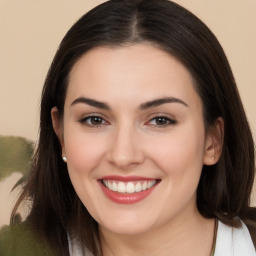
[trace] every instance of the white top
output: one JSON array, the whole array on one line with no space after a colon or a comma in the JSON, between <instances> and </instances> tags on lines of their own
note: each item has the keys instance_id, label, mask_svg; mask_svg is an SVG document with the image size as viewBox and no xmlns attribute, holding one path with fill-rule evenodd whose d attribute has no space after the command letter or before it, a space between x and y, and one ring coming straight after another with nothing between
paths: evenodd
<instances>
[{"instance_id":1,"label":"white top","mask_svg":"<svg viewBox=\"0 0 256 256\"><path fill-rule=\"evenodd\" d=\"M226 225L219 221L218 222L218 226L216 242L215 252L214 256L256 256L256 252L249 232L245 224L241 221L241 228L233 228ZM68 236L70 256L81 256L82 254L80 248L75 241L71 241L69 236ZM93 256L87 249L85 256Z\"/></svg>"},{"instance_id":2,"label":"white top","mask_svg":"<svg viewBox=\"0 0 256 256\"><path fill-rule=\"evenodd\" d=\"M243 222L241 221L242 226L239 228L233 228L226 225L219 221L218 224L218 228L216 242L215 252L214 256L256 256L256 254L254 246L249 232L247 228Z\"/></svg>"}]
</instances>

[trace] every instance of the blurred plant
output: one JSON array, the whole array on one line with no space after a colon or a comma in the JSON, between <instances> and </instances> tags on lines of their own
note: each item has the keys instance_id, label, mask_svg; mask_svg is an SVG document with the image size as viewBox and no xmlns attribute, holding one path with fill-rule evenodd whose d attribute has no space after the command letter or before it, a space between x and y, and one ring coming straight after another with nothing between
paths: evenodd
<instances>
[{"instance_id":1,"label":"blurred plant","mask_svg":"<svg viewBox=\"0 0 256 256\"><path fill-rule=\"evenodd\" d=\"M9 176L14 172L21 172L25 177L27 173L28 173L31 161L31 159L34 149L34 143L22 137L6 136L1 136L0 134L0 180L4 179L5 177Z\"/></svg>"}]
</instances>

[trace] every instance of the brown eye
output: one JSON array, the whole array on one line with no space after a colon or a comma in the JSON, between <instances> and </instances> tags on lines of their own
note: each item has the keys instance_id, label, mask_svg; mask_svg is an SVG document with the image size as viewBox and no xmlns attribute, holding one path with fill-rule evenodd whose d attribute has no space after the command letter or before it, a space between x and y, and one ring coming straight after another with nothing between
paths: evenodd
<instances>
[{"instance_id":1,"label":"brown eye","mask_svg":"<svg viewBox=\"0 0 256 256\"><path fill-rule=\"evenodd\" d=\"M152 119L148 122L149 125L158 126L163 126L161 127L165 126L172 125L176 124L176 121L172 119L168 118L164 116L158 116L160 117L156 117Z\"/></svg>"},{"instance_id":2,"label":"brown eye","mask_svg":"<svg viewBox=\"0 0 256 256\"><path fill-rule=\"evenodd\" d=\"M81 121L80 119L80 123L84 124L88 126L97 126L95 127L100 126L108 123L102 118L98 116L90 116L85 118L84 117Z\"/></svg>"},{"instance_id":3,"label":"brown eye","mask_svg":"<svg viewBox=\"0 0 256 256\"><path fill-rule=\"evenodd\" d=\"M162 117L158 117L157 119L156 117L155 123L156 121L156 125L164 125L169 124L169 120L165 119L167 118Z\"/></svg>"},{"instance_id":4,"label":"brown eye","mask_svg":"<svg viewBox=\"0 0 256 256\"><path fill-rule=\"evenodd\" d=\"M88 122L90 119L90 124L93 125L98 125L102 124L103 120L102 118L98 117L93 117L89 118Z\"/></svg>"}]
</instances>

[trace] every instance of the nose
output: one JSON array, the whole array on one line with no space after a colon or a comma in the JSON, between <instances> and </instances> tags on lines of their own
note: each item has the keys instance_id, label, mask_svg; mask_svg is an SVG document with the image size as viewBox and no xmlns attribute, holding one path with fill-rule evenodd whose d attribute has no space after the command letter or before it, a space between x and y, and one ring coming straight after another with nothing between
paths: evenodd
<instances>
[{"instance_id":1,"label":"nose","mask_svg":"<svg viewBox=\"0 0 256 256\"><path fill-rule=\"evenodd\" d=\"M108 161L112 164L121 169L129 169L133 166L140 164L143 162L145 157L143 151L142 143L140 143L140 137L138 133L135 128L129 127L124 125L123 127L120 127L116 129L112 138L111 137L111 141L108 154Z\"/></svg>"}]
</instances>

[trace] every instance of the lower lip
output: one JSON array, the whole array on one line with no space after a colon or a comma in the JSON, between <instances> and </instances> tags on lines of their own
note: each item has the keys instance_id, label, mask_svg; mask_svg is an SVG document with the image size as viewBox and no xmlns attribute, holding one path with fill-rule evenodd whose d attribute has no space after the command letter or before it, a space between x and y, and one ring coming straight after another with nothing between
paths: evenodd
<instances>
[{"instance_id":1,"label":"lower lip","mask_svg":"<svg viewBox=\"0 0 256 256\"><path fill-rule=\"evenodd\" d=\"M148 189L143 191L130 194L128 193L119 193L111 190L104 186L100 180L99 183L105 195L111 200L116 203L121 204L134 204L141 201L150 195L153 190L154 190L158 183L158 181L155 185Z\"/></svg>"}]
</instances>

